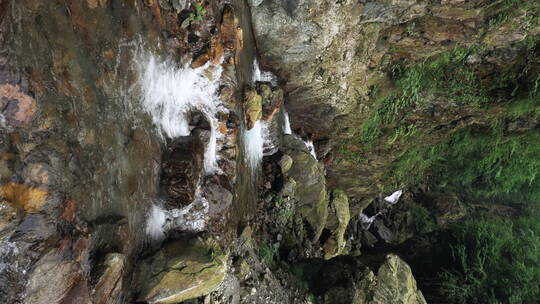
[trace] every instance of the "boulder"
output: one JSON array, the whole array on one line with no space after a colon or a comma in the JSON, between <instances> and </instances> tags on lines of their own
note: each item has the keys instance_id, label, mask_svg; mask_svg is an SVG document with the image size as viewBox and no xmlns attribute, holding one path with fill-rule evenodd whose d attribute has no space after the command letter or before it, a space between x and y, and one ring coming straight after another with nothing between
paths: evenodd
<instances>
[{"instance_id":1,"label":"boulder","mask_svg":"<svg viewBox=\"0 0 540 304\"><path fill-rule=\"evenodd\" d=\"M138 288L140 290L139 301L151 303L177 303L205 295L215 290L224 279L227 268L226 263L227 256L222 251L213 239L206 237L196 237L189 239L179 240L166 245L152 256L141 262L136 272Z\"/></svg>"},{"instance_id":2,"label":"boulder","mask_svg":"<svg viewBox=\"0 0 540 304\"><path fill-rule=\"evenodd\" d=\"M192 137L181 137L176 139L169 144L163 157L161 179L160 183L162 191L162 195L167 202L172 207L179 207L191 203L194 199L196 188L199 182L201 176L204 150L204 148L200 141Z\"/></svg>"},{"instance_id":3,"label":"boulder","mask_svg":"<svg viewBox=\"0 0 540 304\"><path fill-rule=\"evenodd\" d=\"M349 201L347 196L344 191L338 189L333 191L333 198L331 202L331 206L326 225L328 227L332 230L332 234L324 246L325 252L324 258L329 259L338 255L342 254L345 247L345 233L350 220Z\"/></svg>"},{"instance_id":4,"label":"boulder","mask_svg":"<svg viewBox=\"0 0 540 304\"><path fill-rule=\"evenodd\" d=\"M326 181L323 167L310 153L304 142L299 138L293 135L284 135L284 144L286 153L292 158L293 162L291 167L287 174L296 181L295 197L298 201L298 210L301 215L310 225L314 232L314 241L318 239L322 231L325 226L328 215L328 199L326 189Z\"/></svg>"},{"instance_id":5,"label":"boulder","mask_svg":"<svg viewBox=\"0 0 540 304\"><path fill-rule=\"evenodd\" d=\"M244 105L246 121L247 127L249 131L254 125L256 121L262 119L262 97L254 90L248 90L245 94Z\"/></svg>"},{"instance_id":6,"label":"boulder","mask_svg":"<svg viewBox=\"0 0 540 304\"><path fill-rule=\"evenodd\" d=\"M372 299L358 303L381 304L427 304L420 290L418 290L415 279L408 264L396 255L392 254L387 255L385 263L378 270L376 278L368 278L368 280L375 279L377 283L372 295Z\"/></svg>"},{"instance_id":7,"label":"boulder","mask_svg":"<svg viewBox=\"0 0 540 304\"><path fill-rule=\"evenodd\" d=\"M276 88L271 88L267 83L263 83L258 86L258 91L261 96L263 100L262 116L262 120L268 123L273 119L274 115L280 111L284 101L284 94L282 89Z\"/></svg>"},{"instance_id":8,"label":"boulder","mask_svg":"<svg viewBox=\"0 0 540 304\"><path fill-rule=\"evenodd\" d=\"M291 168L293 163L293 159L288 155L283 155L279 161L279 165L281 169L282 174L286 174Z\"/></svg>"},{"instance_id":9,"label":"boulder","mask_svg":"<svg viewBox=\"0 0 540 304\"><path fill-rule=\"evenodd\" d=\"M92 300L94 304L116 303L117 300L122 290L122 277L124 268L126 261L125 255L118 253L110 253L106 255L104 263L105 269L101 275L92 293Z\"/></svg>"}]
</instances>

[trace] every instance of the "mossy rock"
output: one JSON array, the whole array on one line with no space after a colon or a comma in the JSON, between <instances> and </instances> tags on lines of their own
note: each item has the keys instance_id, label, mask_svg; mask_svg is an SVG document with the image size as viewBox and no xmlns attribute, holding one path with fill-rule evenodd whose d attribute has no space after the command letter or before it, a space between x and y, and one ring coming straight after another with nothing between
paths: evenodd
<instances>
[{"instance_id":1,"label":"mossy rock","mask_svg":"<svg viewBox=\"0 0 540 304\"><path fill-rule=\"evenodd\" d=\"M314 232L314 239L317 240L326 224L328 213L328 198L326 190L326 181L323 167L310 153L301 139L293 135L286 135L284 138L284 143L287 154L291 157L293 161L290 169L287 174L296 181L295 197L298 201L298 212L310 225Z\"/></svg>"},{"instance_id":2,"label":"mossy rock","mask_svg":"<svg viewBox=\"0 0 540 304\"><path fill-rule=\"evenodd\" d=\"M255 122L262 118L262 108L263 100L261 96L257 94L256 90L248 90L245 95L245 102L244 100L246 123L249 130L254 127Z\"/></svg>"},{"instance_id":3,"label":"mossy rock","mask_svg":"<svg viewBox=\"0 0 540 304\"><path fill-rule=\"evenodd\" d=\"M137 271L137 275L140 293L139 300L151 303L176 303L206 295L215 290L224 278L226 270L226 256L213 239L206 237L198 237L190 239L176 241L165 246L152 256L142 262Z\"/></svg>"},{"instance_id":4,"label":"mossy rock","mask_svg":"<svg viewBox=\"0 0 540 304\"><path fill-rule=\"evenodd\" d=\"M345 247L345 232L350 221L349 200L345 192L338 189L333 191L333 198L331 202L331 210L328 217L326 228L331 227L332 235L325 244L324 248L325 252L324 258L329 259L338 255L342 254Z\"/></svg>"}]
</instances>

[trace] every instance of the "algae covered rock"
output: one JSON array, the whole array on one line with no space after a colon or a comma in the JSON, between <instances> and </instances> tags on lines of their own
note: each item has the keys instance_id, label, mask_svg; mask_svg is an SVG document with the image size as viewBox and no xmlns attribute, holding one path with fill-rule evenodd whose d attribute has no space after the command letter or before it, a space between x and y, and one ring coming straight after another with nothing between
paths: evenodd
<instances>
[{"instance_id":1,"label":"algae covered rock","mask_svg":"<svg viewBox=\"0 0 540 304\"><path fill-rule=\"evenodd\" d=\"M324 247L325 251L325 260L341 254L345 246L345 240L344 238L346 230L350 220L349 203L349 199L343 190L333 190L333 198L331 202L331 210L329 214L326 226L332 228L332 236L327 241Z\"/></svg>"},{"instance_id":2,"label":"algae covered rock","mask_svg":"<svg viewBox=\"0 0 540 304\"><path fill-rule=\"evenodd\" d=\"M306 146L299 137L289 135L284 136L284 143L287 153L293 160L292 165L287 174L296 181L295 198L299 201L298 210L301 215L310 225L314 231L314 240L318 239L322 230L325 226L328 215L328 199L326 189L326 183L323 166L312 156Z\"/></svg>"},{"instance_id":3,"label":"algae covered rock","mask_svg":"<svg viewBox=\"0 0 540 304\"><path fill-rule=\"evenodd\" d=\"M252 128L257 120L260 120L262 117L262 97L254 90L250 90L246 92L244 103L245 101L245 112L246 122L248 130Z\"/></svg>"},{"instance_id":4,"label":"algae covered rock","mask_svg":"<svg viewBox=\"0 0 540 304\"><path fill-rule=\"evenodd\" d=\"M373 299L364 303L377 304L425 304L426 302L420 290L418 290L415 279L412 274L410 266L404 261L396 255L392 254L387 255L385 263L379 268L376 278L377 286L373 292Z\"/></svg>"},{"instance_id":5,"label":"algae covered rock","mask_svg":"<svg viewBox=\"0 0 540 304\"><path fill-rule=\"evenodd\" d=\"M208 237L196 237L189 239L175 241L165 246L153 255L142 262L137 270L138 286L140 291L139 300L151 303L176 303L206 295L215 290L225 277L226 268L226 256L214 240Z\"/></svg>"}]
</instances>

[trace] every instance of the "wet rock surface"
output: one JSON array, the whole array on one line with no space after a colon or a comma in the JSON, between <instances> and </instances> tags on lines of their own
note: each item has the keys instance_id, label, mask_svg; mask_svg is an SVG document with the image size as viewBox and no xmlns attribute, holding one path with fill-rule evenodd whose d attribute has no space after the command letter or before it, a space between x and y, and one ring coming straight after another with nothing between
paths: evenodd
<instances>
[{"instance_id":1,"label":"wet rock surface","mask_svg":"<svg viewBox=\"0 0 540 304\"><path fill-rule=\"evenodd\" d=\"M392 134L395 122L377 125L381 140L371 145L358 139L364 123L376 114L381 99L397 94L405 68L460 47L483 45L482 52L466 54L461 60L473 68L482 83L494 83L500 78L522 85L538 72L537 55L524 54L524 46L516 44L540 32L534 18L518 9L500 23L494 21L500 10L488 1L278 1L90 0L84 1L0 0L0 302L5 303L284 303L426 303L407 262L422 270L422 257L436 252L436 239L446 237L444 230L471 214L517 216L522 210L497 204L466 206L458 194L434 190L423 184L418 189L395 183L392 177L395 163L406 149L419 144L433 145L470 125L487 129L495 118L505 117L500 132L520 134L539 128L539 117L507 117L505 105L515 93L504 87L491 92L490 107L471 106L451 99L463 93L419 92L418 103L404 110L404 119L417 127ZM184 114L185 134L176 137L163 131L169 122L177 122ZM167 101L154 108L161 119L156 119L143 109L145 101ZM384 200L390 187L404 186L401 200ZM516 79L507 80L498 72L523 69ZM202 93L187 101L183 99L196 85L203 86ZM148 83L140 80L150 65L155 72ZM421 143L408 141L415 132L426 134ZM255 162L246 160L251 147L257 152ZM260 63L259 75L253 78L255 57ZM259 132L256 139L242 137L248 131ZM291 118L286 123L284 104ZM405 260L388 252L401 252ZM207 91L217 82L215 93Z\"/></svg>"},{"instance_id":2,"label":"wet rock surface","mask_svg":"<svg viewBox=\"0 0 540 304\"><path fill-rule=\"evenodd\" d=\"M137 272L137 280L140 292L139 300L151 303L176 303L206 295L216 289L223 280L226 272L226 257L214 240L206 237L198 237L190 239L176 241L163 247L156 254L141 262Z\"/></svg>"}]
</instances>

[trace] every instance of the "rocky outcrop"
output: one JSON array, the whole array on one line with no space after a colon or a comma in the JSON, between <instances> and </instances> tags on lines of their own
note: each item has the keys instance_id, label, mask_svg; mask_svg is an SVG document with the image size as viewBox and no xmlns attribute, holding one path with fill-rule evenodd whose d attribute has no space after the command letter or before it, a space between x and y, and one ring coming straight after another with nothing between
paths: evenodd
<instances>
[{"instance_id":1,"label":"rocky outcrop","mask_svg":"<svg viewBox=\"0 0 540 304\"><path fill-rule=\"evenodd\" d=\"M329 214L326 227L332 231L332 234L325 243L324 247L325 255L325 260L336 256L342 254L345 247L345 233L349 224L350 219L349 202L347 195L343 191L338 189L333 191Z\"/></svg>"},{"instance_id":2,"label":"rocky outcrop","mask_svg":"<svg viewBox=\"0 0 540 304\"><path fill-rule=\"evenodd\" d=\"M142 262L137 271L137 282L140 291L139 300L151 303L176 303L206 295L215 290L224 279L227 268L226 263L227 258L213 239L197 237L190 239L176 241L165 246L152 256Z\"/></svg>"},{"instance_id":3,"label":"rocky outcrop","mask_svg":"<svg viewBox=\"0 0 540 304\"><path fill-rule=\"evenodd\" d=\"M97 304L116 303L120 302L120 296L122 291L124 270L126 265L125 255L117 253L110 253L106 255L104 263L104 270L91 293L92 303Z\"/></svg>"},{"instance_id":4,"label":"rocky outcrop","mask_svg":"<svg viewBox=\"0 0 540 304\"><path fill-rule=\"evenodd\" d=\"M328 205L329 201L326 189L326 182L323 167L312 155L300 138L292 135L285 135L284 140L285 151L292 160L292 165L286 174L296 182L295 198L298 200L298 211L301 215L310 225L313 231L313 239L317 240L326 224L328 213Z\"/></svg>"},{"instance_id":5,"label":"rocky outcrop","mask_svg":"<svg viewBox=\"0 0 540 304\"><path fill-rule=\"evenodd\" d=\"M371 286L371 289L365 290L366 289L359 290L357 303L376 304L427 304L420 290L417 289L416 281L412 274L409 265L396 255L391 254L386 257L386 261L380 266L376 276L372 274L368 274L366 278L358 285L363 286Z\"/></svg>"}]
</instances>

